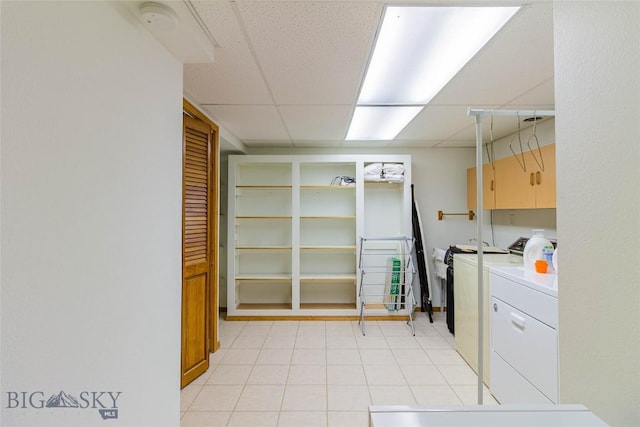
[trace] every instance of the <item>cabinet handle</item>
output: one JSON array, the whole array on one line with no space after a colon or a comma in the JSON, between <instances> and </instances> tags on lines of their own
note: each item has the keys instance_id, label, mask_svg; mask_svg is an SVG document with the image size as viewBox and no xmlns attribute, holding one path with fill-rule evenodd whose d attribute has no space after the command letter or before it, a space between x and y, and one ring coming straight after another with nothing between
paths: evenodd
<instances>
[{"instance_id":1,"label":"cabinet handle","mask_svg":"<svg viewBox=\"0 0 640 427\"><path fill-rule=\"evenodd\" d=\"M534 186L534 173L530 173L530 185L533 186Z\"/></svg>"},{"instance_id":2,"label":"cabinet handle","mask_svg":"<svg viewBox=\"0 0 640 427\"><path fill-rule=\"evenodd\" d=\"M490 183L490 191L494 191L494 180L491 180Z\"/></svg>"},{"instance_id":3,"label":"cabinet handle","mask_svg":"<svg viewBox=\"0 0 640 427\"><path fill-rule=\"evenodd\" d=\"M536 173L536 184L539 185L541 184L541 173L542 172L538 171Z\"/></svg>"},{"instance_id":4,"label":"cabinet handle","mask_svg":"<svg viewBox=\"0 0 640 427\"><path fill-rule=\"evenodd\" d=\"M520 329L523 330L525 329L525 318L522 317L512 312L511 315L511 320L514 325Z\"/></svg>"}]
</instances>

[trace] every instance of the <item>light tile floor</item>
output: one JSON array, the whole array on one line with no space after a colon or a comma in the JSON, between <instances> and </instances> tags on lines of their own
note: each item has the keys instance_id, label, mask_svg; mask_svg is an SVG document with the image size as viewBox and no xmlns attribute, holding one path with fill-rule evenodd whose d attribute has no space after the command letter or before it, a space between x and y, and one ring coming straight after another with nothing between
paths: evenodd
<instances>
[{"instance_id":1,"label":"light tile floor","mask_svg":"<svg viewBox=\"0 0 640 427\"><path fill-rule=\"evenodd\" d=\"M358 321L220 321L219 332L221 348L211 356L209 370L181 391L181 427L239 426L354 427L368 425L368 405L456 405L476 403L477 376L454 349L454 339L448 330L442 314L435 312L433 325L424 313L417 313L415 323L416 336L412 336L409 328L403 321L366 321L366 336L362 335ZM485 387L484 404L497 404Z\"/></svg>"}]
</instances>

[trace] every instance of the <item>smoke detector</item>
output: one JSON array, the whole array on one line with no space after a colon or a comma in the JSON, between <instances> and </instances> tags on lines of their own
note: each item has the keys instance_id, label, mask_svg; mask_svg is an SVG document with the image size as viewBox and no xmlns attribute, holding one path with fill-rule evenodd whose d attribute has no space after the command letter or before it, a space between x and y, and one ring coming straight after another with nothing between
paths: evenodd
<instances>
[{"instance_id":1,"label":"smoke detector","mask_svg":"<svg viewBox=\"0 0 640 427\"><path fill-rule=\"evenodd\" d=\"M172 30L176 28L178 24L178 19L176 13L169 7L161 3L153 2L145 2L140 7L140 16L145 24L152 29L164 30L165 31Z\"/></svg>"}]
</instances>

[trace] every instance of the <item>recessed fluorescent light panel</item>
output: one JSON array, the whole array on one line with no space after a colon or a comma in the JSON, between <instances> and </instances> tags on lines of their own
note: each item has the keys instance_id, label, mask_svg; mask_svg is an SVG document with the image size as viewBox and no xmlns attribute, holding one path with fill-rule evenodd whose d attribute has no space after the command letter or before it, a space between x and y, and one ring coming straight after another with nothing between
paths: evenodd
<instances>
[{"instance_id":1,"label":"recessed fluorescent light panel","mask_svg":"<svg viewBox=\"0 0 640 427\"><path fill-rule=\"evenodd\" d=\"M434 7L412 6L387 6L375 46L360 93L351 126L364 126L356 121L361 106L385 106L379 113L368 113L377 120L369 126L384 130L384 134L366 138L372 140L393 139L402 129L462 68L500 29L517 11L519 7ZM383 122L389 120L398 123L390 114L390 107L406 109L408 104L420 107L407 122L392 135ZM361 132L349 129L347 140L360 139Z\"/></svg>"},{"instance_id":2,"label":"recessed fluorescent light panel","mask_svg":"<svg viewBox=\"0 0 640 427\"><path fill-rule=\"evenodd\" d=\"M391 140L424 108L421 106L356 106L346 140Z\"/></svg>"}]
</instances>

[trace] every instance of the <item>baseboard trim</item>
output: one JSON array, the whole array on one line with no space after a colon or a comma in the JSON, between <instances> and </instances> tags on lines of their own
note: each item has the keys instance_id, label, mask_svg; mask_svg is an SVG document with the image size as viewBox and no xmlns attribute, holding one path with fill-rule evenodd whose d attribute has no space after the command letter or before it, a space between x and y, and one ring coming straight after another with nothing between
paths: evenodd
<instances>
[{"instance_id":1,"label":"baseboard trim","mask_svg":"<svg viewBox=\"0 0 640 427\"><path fill-rule=\"evenodd\" d=\"M224 320L231 321L241 321L290 320L294 320L309 321L314 320L337 321L352 321L359 320L359 315L342 315L338 316L326 315L279 315L275 316L263 315L226 315ZM363 319L371 321L408 321L408 315L365 315ZM440 307L433 307L433 312L437 312L446 311L446 306L443 311ZM219 313L227 313L227 307L219 307ZM421 312L421 307L416 306L413 313Z\"/></svg>"}]
</instances>

